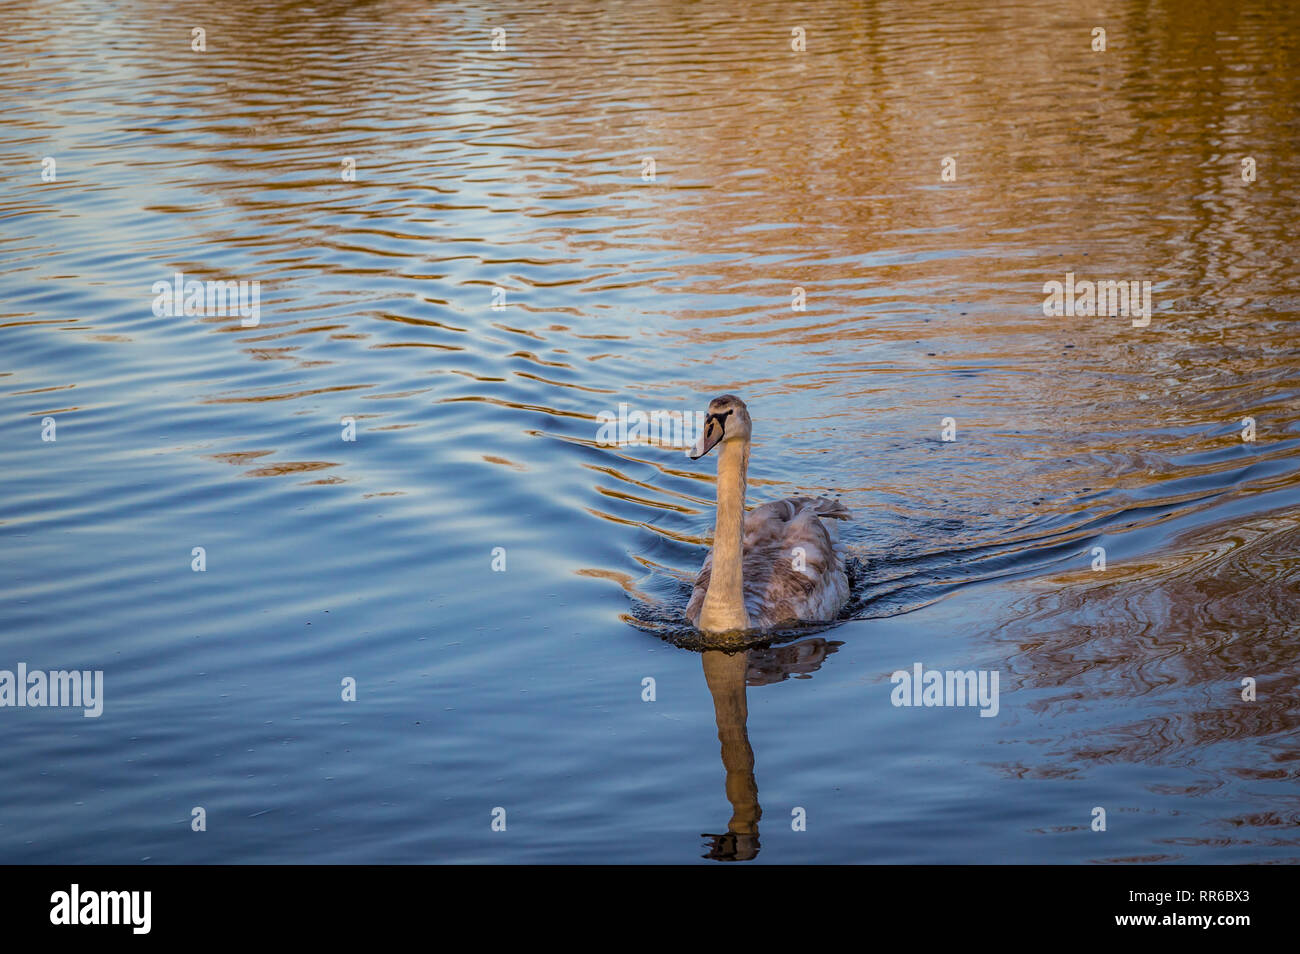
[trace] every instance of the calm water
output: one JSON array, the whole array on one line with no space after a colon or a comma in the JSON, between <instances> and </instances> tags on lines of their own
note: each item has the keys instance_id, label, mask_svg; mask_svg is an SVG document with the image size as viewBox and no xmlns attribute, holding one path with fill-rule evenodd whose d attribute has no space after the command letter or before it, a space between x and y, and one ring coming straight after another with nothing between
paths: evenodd
<instances>
[{"instance_id":1,"label":"calm water","mask_svg":"<svg viewBox=\"0 0 1300 954\"><path fill-rule=\"evenodd\" d=\"M0 48L0 669L103 669L103 717L60 708L0 708L0 860L11 862L698 862L706 856L767 862L1300 862L1300 518L1300 345L1297 334L1300 11L1289 2L1041 3L620 4L228 3L193 6L131 1L6 4ZM756 421L750 504L800 491L836 495L854 511L855 599L842 625L733 654L701 650L679 619L712 529L713 461L654 446L598 447L597 415L619 407L694 411L725 390L744 396ZM913 666L1000 672L1000 710L893 707L889 675ZM1043 282L1087 278L1152 282L1150 326L1119 317L1045 317ZM153 283L188 278L260 281L260 325L221 315L155 316ZM1092 27L1107 28L1107 51L1090 50Z\"/></svg>"}]
</instances>

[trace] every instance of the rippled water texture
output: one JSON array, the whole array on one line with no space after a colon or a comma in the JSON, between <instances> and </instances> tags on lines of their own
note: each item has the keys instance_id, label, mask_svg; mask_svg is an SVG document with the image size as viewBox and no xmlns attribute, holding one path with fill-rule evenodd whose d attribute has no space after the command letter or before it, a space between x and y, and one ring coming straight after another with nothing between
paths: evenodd
<instances>
[{"instance_id":1,"label":"rippled water texture","mask_svg":"<svg viewBox=\"0 0 1300 954\"><path fill-rule=\"evenodd\" d=\"M1296 862L1299 858L1300 354L1297 281L1300 8L1288 2L944 3L246 3L183 5L128 1L5 4L0 60L0 668L104 670L105 711L0 707L0 860L15 862L848 862ZM836 496L850 508L855 597L841 625L764 640L731 655L700 643L680 617L712 532L715 463L662 445L601 446L598 416L627 408L695 412L728 390L745 398L755 421L749 504L799 492ZM892 706L891 672L923 667L999 673L1000 710ZM1044 315L1044 286L1067 277L1151 283L1151 319ZM260 282L258 324L227 314L154 314L154 282L188 279Z\"/></svg>"}]
</instances>

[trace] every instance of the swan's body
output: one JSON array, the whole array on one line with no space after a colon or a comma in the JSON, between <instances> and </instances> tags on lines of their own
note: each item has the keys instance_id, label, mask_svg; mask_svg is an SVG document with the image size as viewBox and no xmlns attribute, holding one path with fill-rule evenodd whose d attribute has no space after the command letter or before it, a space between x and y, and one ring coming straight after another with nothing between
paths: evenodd
<instances>
[{"instance_id":1,"label":"swan's body","mask_svg":"<svg viewBox=\"0 0 1300 954\"><path fill-rule=\"evenodd\" d=\"M821 621L834 619L849 598L849 586L835 527L821 517L848 518L849 514L840 503L824 498L792 497L762 505L746 515L743 537L742 598L750 629L767 629L793 621ZM701 629L700 615L712 577L713 555L711 551L701 568L687 612L688 618ZM794 554L799 547L804 551L805 570L796 570Z\"/></svg>"},{"instance_id":2,"label":"swan's body","mask_svg":"<svg viewBox=\"0 0 1300 954\"><path fill-rule=\"evenodd\" d=\"M746 514L744 504L750 441L750 420L745 403L730 394L711 401L704 433L690 455L696 459L720 443L714 546L701 568L685 615L703 632L714 633L771 628L789 622L834 620L850 596L844 557L834 526L822 518L849 519L850 513L837 501L819 497L792 497L767 503Z\"/></svg>"}]
</instances>

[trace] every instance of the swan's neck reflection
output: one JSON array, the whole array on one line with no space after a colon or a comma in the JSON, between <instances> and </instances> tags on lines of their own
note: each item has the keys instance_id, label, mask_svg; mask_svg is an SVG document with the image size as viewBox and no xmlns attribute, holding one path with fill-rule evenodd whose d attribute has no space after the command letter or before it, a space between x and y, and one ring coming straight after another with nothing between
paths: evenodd
<instances>
[{"instance_id":1,"label":"swan's neck reflection","mask_svg":"<svg viewBox=\"0 0 1300 954\"><path fill-rule=\"evenodd\" d=\"M751 860L759 852L758 824L761 814L754 771L754 755L748 739L746 681L749 652L730 654L719 651L706 651L702 655L705 678L713 698L722 759L726 774L726 794L733 810L727 833L722 835L703 835L711 841L706 857L727 861Z\"/></svg>"}]
</instances>

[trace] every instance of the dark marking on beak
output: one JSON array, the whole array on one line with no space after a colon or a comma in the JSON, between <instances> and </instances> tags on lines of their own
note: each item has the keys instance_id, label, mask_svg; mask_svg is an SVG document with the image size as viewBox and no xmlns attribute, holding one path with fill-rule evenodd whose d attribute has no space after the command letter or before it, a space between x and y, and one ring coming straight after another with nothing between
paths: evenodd
<instances>
[{"instance_id":1,"label":"dark marking on beak","mask_svg":"<svg viewBox=\"0 0 1300 954\"><path fill-rule=\"evenodd\" d=\"M732 413L732 409L721 413L715 413L707 415L703 434L697 446L699 453L693 453L689 455L692 460L696 460L708 453L718 443L722 440L725 432L725 419Z\"/></svg>"}]
</instances>

